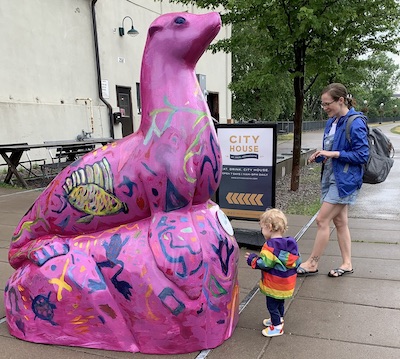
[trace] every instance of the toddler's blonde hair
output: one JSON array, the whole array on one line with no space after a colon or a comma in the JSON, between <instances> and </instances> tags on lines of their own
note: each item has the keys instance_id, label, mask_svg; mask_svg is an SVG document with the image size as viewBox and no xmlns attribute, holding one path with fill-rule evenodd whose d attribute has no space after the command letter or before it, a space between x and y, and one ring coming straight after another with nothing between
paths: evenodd
<instances>
[{"instance_id":1,"label":"toddler's blonde hair","mask_svg":"<svg viewBox=\"0 0 400 359\"><path fill-rule=\"evenodd\" d=\"M283 233L287 231L288 228L287 219L285 215L281 210L273 208L266 211L261 215L260 219L260 223L261 225L266 224L271 224L271 230L275 232L279 232Z\"/></svg>"}]
</instances>

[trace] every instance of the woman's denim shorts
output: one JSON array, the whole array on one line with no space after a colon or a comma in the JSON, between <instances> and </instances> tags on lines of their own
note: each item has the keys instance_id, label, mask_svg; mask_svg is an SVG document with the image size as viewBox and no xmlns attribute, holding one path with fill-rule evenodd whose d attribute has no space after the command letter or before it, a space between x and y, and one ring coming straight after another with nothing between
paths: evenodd
<instances>
[{"instance_id":1,"label":"woman's denim shorts","mask_svg":"<svg viewBox=\"0 0 400 359\"><path fill-rule=\"evenodd\" d=\"M359 191L360 190L357 190L351 194L345 197L340 197L338 191L337 187L335 183L330 183L329 186L323 187L321 191L321 203L323 202L327 202L333 204L346 204L351 205L355 204Z\"/></svg>"}]
</instances>

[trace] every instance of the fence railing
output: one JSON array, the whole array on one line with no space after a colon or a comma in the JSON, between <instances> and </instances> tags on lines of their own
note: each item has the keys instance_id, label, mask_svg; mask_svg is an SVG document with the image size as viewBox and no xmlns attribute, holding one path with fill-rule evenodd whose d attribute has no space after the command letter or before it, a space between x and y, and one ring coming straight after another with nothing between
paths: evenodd
<instances>
[{"instance_id":1,"label":"fence railing","mask_svg":"<svg viewBox=\"0 0 400 359\"><path fill-rule=\"evenodd\" d=\"M302 131L311 131L323 129L325 128L326 120L322 121L303 121L302 126ZM277 128L278 133L289 133L294 132L294 125L292 121L284 121L280 122L276 122ZM378 117L374 118L368 118L368 123L382 123L395 122L400 120L400 118L388 117Z\"/></svg>"}]
</instances>

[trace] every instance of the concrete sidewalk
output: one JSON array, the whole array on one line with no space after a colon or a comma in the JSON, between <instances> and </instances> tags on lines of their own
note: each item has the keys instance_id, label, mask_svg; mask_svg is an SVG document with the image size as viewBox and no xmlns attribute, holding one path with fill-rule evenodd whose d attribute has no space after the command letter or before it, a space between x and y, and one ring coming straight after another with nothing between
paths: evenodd
<instances>
[{"instance_id":1,"label":"concrete sidewalk","mask_svg":"<svg viewBox=\"0 0 400 359\"><path fill-rule=\"evenodd\" d=\"M0 188L0 287L2 291L0 302L0 358L24 359L29 358L36 359L49 357L83 359L108 358L148 358L161 357L166 359L225 358L239 359L246 358L295 358L299 359L368 358L378 357L382 359L400 358L400 211L390 207L390 215L386 218L380 207L378 214L374 209L374 202L367 204L365 198L372 192L389 193L388 201L398 203L400 187L400 160L398 152L393 170L385 184L367 187L361 195L360 206L351 210L349 223L352 236L354 273L340 278L328 278L327 273L342 263L335 232L332 228L331 240L321 261L318 275L298 279L294 298L286 302L285 332L283 336L269 339L262 336L262 319L266 317L265 297L257 291L257 284L261 274L247 266L244 259L245 248L241 248L239 267L240 298L242 311L238 325L232 337L214 350L178 355L167 355L163 356L126 353L80 348L43 345L21 341L9 335L5 318L3 296L5 283L13 271L7 260L9 242L16 225L38 195L39 191L25 191ZM303 258L307 258L315 239L316 227L313 222L298 242ZM289 216L290 235L296 235L312 218L305 216ZM236 229L246 227L250 232L259 233L259 228L256 222L234 220L232 223ZM315 140L320 137L320 133L315 133ZM400 149L400 143L394 146Z\"/></svg>"}]
</instances>

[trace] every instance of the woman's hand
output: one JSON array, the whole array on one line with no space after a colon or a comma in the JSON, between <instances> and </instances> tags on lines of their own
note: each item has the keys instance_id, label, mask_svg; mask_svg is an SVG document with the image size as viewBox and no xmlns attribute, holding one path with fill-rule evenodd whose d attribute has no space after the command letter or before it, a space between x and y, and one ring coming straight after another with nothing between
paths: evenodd
<instances>
[{"instance_id":1,"label":"woman's hand","mask_svg":"<svg viewBox=\"0 0 400 359\"><path fill-rule=\"evenodd\" d=\"M315 152L309 156L308 160L308 164L315 162L316 158L316 156L317 152Z\"/></svg>"},{"instance_id":2,"label":"woman's hand","mask_svg":"<svg viewBox=\"0 0 400 359\"><path fill-rule=\"evenodd\" d=\"M340 152L338 151L332 151L320 150L315 152L311 155L310 156L308 160L308 163L319 162L321 162L325 163L328 158L339 158L340 154Z\"/></svg>"}]
</instances>

